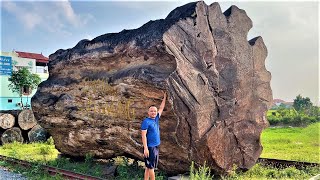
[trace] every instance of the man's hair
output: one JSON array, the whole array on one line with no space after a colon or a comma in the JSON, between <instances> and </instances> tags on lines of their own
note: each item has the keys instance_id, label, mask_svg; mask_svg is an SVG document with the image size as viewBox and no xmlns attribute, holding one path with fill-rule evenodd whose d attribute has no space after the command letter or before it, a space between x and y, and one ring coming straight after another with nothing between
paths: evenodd
<instances>
[{"instance_id":1,"label":"man's hair","mask_svg":"<svg viewBox=\"0 0 320 180\"><path fill-rule=\"evenodd\" d=\"M150 107L156 107L157 109L156 105L152 105L150 106L149 106L148 110Z\"/></svg>"}]
</instances>

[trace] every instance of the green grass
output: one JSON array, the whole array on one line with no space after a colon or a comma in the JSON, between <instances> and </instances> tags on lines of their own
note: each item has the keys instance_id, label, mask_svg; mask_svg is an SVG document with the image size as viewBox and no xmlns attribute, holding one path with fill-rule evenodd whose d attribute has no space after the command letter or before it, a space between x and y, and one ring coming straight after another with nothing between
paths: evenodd
<instances>
[{"instance_id":1,"label":"green grass","mask_svg":"<svg viewBox=\"0 0 320 180\"><path fill-rule=\"evenodd\" d=\"M264 130L262 134L261 139L263 150L261 157L279 159L300 161L320 163L320 142L319 135L320 123L314 123L305 128L300 127L296 127L290 128L291 127L279 128L268 128Z\"/></svg>"},{"instance_id":2,"label":"green grass","mask_svg":"<svg viewBox=\"0 0 320 180\"><path fill-rule=\"evenodd\" d=\"M55 149L54 144L49 141L45 143L36 143L24 144L16 142L7 144L5 144L2 146L0 146L0 155L8 156L11 157L32 162L37 162L44 163L50 161L54 161L57 157L59 153L57 149Z\"/></svg>"},{"instance_id":3,"label":"green grass","mask_svg":"<svg viewBox=\"0 0 320 180\"><path fill-rule=\"evenodd\" d=\"M299 169L295 168L296 167L279 168L269 167L263 166L259 164L256 164L249 170L245 172L239 171L237 167L235 165L232 171L228 176L224 176L220 177L223 180L241 180L246 179L255 180L284 179L290 179L294 180L299 179L309 179L314 176L318 174L320 172L320 168L319 166L315 167L303 167ZM194 169L193 162L190 168L190 180L210 180L214 178L219 180L218 176L213 176L210 172L209 168L204 165L205 166L201 166L197 169Z\"/></svg>"},{"instance_id":4,"label":"green grass","mask_svg":"<svg viewBox=\"0 0 320 180\"><path fill-rule=\"evenodd\" d=\"M271 116L273 112L277 114L280 114L276 111L278 110L268 110L267 112L267 116Z\"/></svg>"},{"instance_id":5,"label":"green grass","mask_svg":"<svg viewBox=\"0 0 320 180\"><path fill-rule=\"evenodd\" d=\"M38 164L43 164L52 166L94 176L102 177L103 170L103 166L107 165L95 162L93 156L89 154L86 155L84 162L77 162L73 161L68 158L58 158L59 153L54 147L52 139L49 139L49 141L45 143L38 143L22 144L16 142L0 146L0 155L12 157L18 159L24 160ZM119 180L136 179L143 179L144 174L143 163L139 162L135 164L132 159L130 159L123 157L118 157L110 160L113 164L118 166L117 171L117 176L115 179ZM12 165L5 162L0 162L0 166L4 166L31 179L62 179L60 175L54 176L53 177L47 173L43 172L40 168L40 166L35 166L30 169L17 166L18 165ZM162 172L156 171L156 180L162 180L166 179L166 175Z\"/></svg>"},{"instance_id":6,"label":"green grass","mask_svg":"<svg viewBox=\"0 0 320 180\"><path fill-rule=\"evenodd\" d=\"M267 116L271 116L273 112L274 113L276 114L276 116L280 116L279 109L269 109L267 112ZM286 111L291 115L295 115L297 112L293 109L283 109Z\"/></svg>"},{"instance_id":7,"label":"green grass","mask_svg":"<svg viewBox=\"0 0 320 180\"><path fill-rule=\"evenodd\" d=\"M192 161L190 168L190 180L210 180L214 178L214 174L213 176L211 173L210 167L206 166L206 161L203 166L200 166L197 170L194 166L194 162Z\"/></svg>"},{"instance_id":8,"label":"green grass","mask_svg":"<svg viewBox=\"0 0 320 180\"><path fill-rule=\"evenodd\" d=\"M138 161L134 162L134 160L123 156L119 157L113 158L115 166L116 165L118 165L117 170L117 177L114 179L119 180L138 179L143 179L144 177L144 162ZM155 171L156 175L156 180L165 180L167 179L167 175L162 171L158 170Z\"/></svg>"},{"instance_id":9,"label":"green grass","mask_svg":"<svg viewBox=\"0 0 320 180\"><path fill-rule=\"evenodd\" d=\"M45 180L63 180L63 178L61 175L57 175L53 176L46 172L42 171L42 170L39 165L31 168L31 169L16 165L13 165L3 161L0 161L0 166L6 167L10 169L11 171L22 175L26 177L31 180L40 180L38 179Z\"/></svg>"},{"instance_id":10,"label":"green grass","mask_svg":"<svg viewBox=\"0 0 320 180\"><path fill-rule=\"evenodd\" d=\"M36 143L24 144L16 142L0 146L0 155L12 157L17 159L24 160L37 164L41 164L48 165L81 173L88 174L94 176L102 176L102 165L93 161L93 157L91 155L87 155L84 162L73 162L68 158L58 158L59 151L55 149L54 144L52 139L50 139L45 143ZM28 169L16 166L6 165L16 171L18 170L20 174L21 173L32 179L35 177L43 177L34 179L46 179L47 173L44 173L39 170L40 166L37 165L30 169ZM59 175L55 178L59 179Z\"/></svg>"},{"instance_id":11,"label":"green grass","mask_svg":"<svg viewBox=\"0 0 320 180\"><path fill-rule=\"evenodd\" d=\"M318 174L320 170L319 167L306 167L302 169L297 169L294 167L290 167L283 169L278 169L270 167L265 167L259 164L256 164L255 166L246 172L238 172L236 173L234 172L229 176L222 177L222 179L227 180L240 180L244 179L257 180L281 179L286 179L286 180L290 179L294 180L299 179L309 179L314 176Z\"/></svg>"},{"instance_id":12,"label":"green grass","mask_svg":"<svg viewBox=\"0 0 320 180\"><path fill-rule=\"evenodd\" d=\"M303 161L320 163L319 153L320 149L319 135L320 123L316 123L304 128L300 127L288 128L269 128L263 131L261 139L264 148L261 157L279 159ZM47 143L33 143L29 144L13 143L0 146L0 154L20 159L53 166L74 171L101 177L102 175L102 165L95 162L91 154L87 154L84 162L73 162L67 158L58 158L59 152L55 149L52 138ZM299 170L293 167L283 169L279 169L268 167L264 167L257 163L253 168L246 172L234 172L229 176L222 178L225 179L307 179L315 175L320 172L319 167L310 167ZM121 157L117 157L111 161L114 165L118 165L116 179L122 180L131 179L142 179L144 171L142 162L133 163L132 159ZM39 166L36 166L31 169L26 169L8 164L0 161L0 166L6 166L13 170L26 176L30 179L62 179L61 176L54 176L54 177L42 172ZM167 178L163 172L158 171L156 177L157 180L162 180Z\"/></svg>"}]
</instances>

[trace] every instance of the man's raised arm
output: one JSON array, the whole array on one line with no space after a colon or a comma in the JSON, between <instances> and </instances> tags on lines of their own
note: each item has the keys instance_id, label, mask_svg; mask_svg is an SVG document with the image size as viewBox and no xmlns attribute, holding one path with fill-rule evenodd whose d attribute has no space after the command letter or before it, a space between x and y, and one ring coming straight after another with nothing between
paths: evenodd
<instances>
[{"instance_id":1,"label":"man's raised arm","mask_svg":"<svg viewBox=\"0 0 320 180\"><path fill-rule=\"evenodd\" d=\"M161 117L161 115L165 106L166 98L166 92L164 92L164 96L161 104L158 112Z\"/></svg>"}]
</instances>

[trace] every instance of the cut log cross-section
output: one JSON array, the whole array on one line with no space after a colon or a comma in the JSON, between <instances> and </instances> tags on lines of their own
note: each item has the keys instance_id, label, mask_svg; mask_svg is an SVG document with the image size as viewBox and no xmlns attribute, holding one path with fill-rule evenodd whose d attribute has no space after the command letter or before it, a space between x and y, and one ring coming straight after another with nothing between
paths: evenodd
<instances>
[{"instance_id":1,"label":"cut log cross-section","mask_svg":"<svg viewBox=\"0 0 320 180\"><path fill-rule=\"evenodd\" d=\"M47 134L46 130L39 125L38 124L32 128L28 133L28 137L30 142L34 142L45 141L47 140Z\"/></svg>"},{"instance_id":2,"label":"cut log cross-section","mask_svg":"<svg viewBox=\"0 0 320 180\"><path fill-rule=\"evenodd\" d=\"M13 115L6 113L0 113L0 127L4 129L8 129L14 126L15 122L15 117Z\"/></svg>"},{"instance_id":3,"label":"cut log cross-section","mask_svg":"<svg viewBox=\"0 0 320 180\"><path fill-rule=\"evenodd\" d=\"M36 125L37 123L37 122L32 111L33 110L24 110L19 114L18 119L18 123L21 129L26 130L30 129Z\"/></svg>"},{"instance_id":4,"label":"cut log cross-section","mask_svg":"<svg viewBox=\"0 0 320 180\"><path fill-rule=\"evenodd\" d=\"M24 141L21 131L18 127L14 127L9 129L8 129L2 134L1 138L2 144L11 143L15 141L17 142L21 142L22 143Z\"/></svg>"}]
</instances>

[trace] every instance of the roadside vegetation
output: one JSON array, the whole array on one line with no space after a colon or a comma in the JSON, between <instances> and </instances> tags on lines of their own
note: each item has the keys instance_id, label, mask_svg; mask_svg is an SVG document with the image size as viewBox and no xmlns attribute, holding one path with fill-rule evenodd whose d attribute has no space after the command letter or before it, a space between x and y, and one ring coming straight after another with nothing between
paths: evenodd
<instances>
[{"instance_id":1,"label":"roadside vegetation","mask_svg":"<svg viewBox=\"0 0 320 180\"><path fill-rule=\"evenodd\" d=\"M30 179L50 179L51 175L43 172L40 165L47 165L69 170L94 176L101 176L102 169L102 165L93 161L93 157L89 155L86 156L84 161L74 161L69 158L63 157L58 157L59 153L57 149L55 149L52 138L49 138L47 142L43 143L36 143L24 144L16 142L7 144L0 146L0 155L2 155L34 163L33 168L29 169L15 165L10 165L5 162L1 162L1 166L5 166L11 169L24 175ZM61 178L61 175L54 178Z\"/></svg>"},{"instance_id":2,"label":"roadside vegetation","mask_svg":"<svg viewBox=\"0 0 320 180\"><path fill-rule=\"evenodd\" d=\"M30 161L39 164L45 164L82 173L105 178L104 169L108 166L117 166L115 176L108 177L107 179L118 179L122 180L133 179L142 179L144 171L142 162L137 161L124 157L118 157L108 161L107 163L102 164L98 162L89 154L85 157L83 161L78 162L68 158L58 156L59 152L54 147L52 137L45 143L33 143L29 144L13 143L0 146L0 154L19 159ZM262 144L264 149L261 157L279 159L283 159L300 161L315 162L320 163L319 154L319 131L320 123L314 123L305 128L301 127L295 127L267 128L262 134ZM257 164L247 172L232 171L231 175L222 177L222 179L308 179L313 176L317 175L320 171L319 167L306 167L302 169L297 169L293 167L279 169L271 167L267 167ZM59 175L55 177L41 171L40 166L35 166L29 169L11 165L5 162L0 162L0 166L5 166L14 171L22 174L30 179L64 179ZM208 167L205 166L196 168L193 166L190 167L190 176L192 180L216 178L209 171ZM156 171L156 180L163 180L167 179L167 175L163 172Z\"/></svg>"},{"instance_id":3,"label":"roadside vegetation","mask_svg":"<svg viewBox=\"0 0 320 180\"><path fill-rule=\"evenodd\" d=\"M230 180L247 179L267 180L274 179L286 179L286 180L290 179L294 180L299 179L309 179L314 176L318 174L319 174L319 167L306 167L302 169L298 169L294 167L283 168L279 168L267 167L257 164L247 172L238 172L234 171L230 176L223 177L222 179Z\"/></svg>"},{"instance_id":4,"label":"roadside vegetation","mask_svg":"<svg viewBox=\"0 0 320 180\"><path fill-rule=\"evenodd\" d=\"M320 107L314 106L308 97L303 97L299 94L294 100L293 105L287 105L282 103L278 106L272 107L272 109L267 112L267 119L269 122L271 127L272 126L295 126L297 127L306 126L313 123L320 122Z\"/></svg>"}]
</instances>

